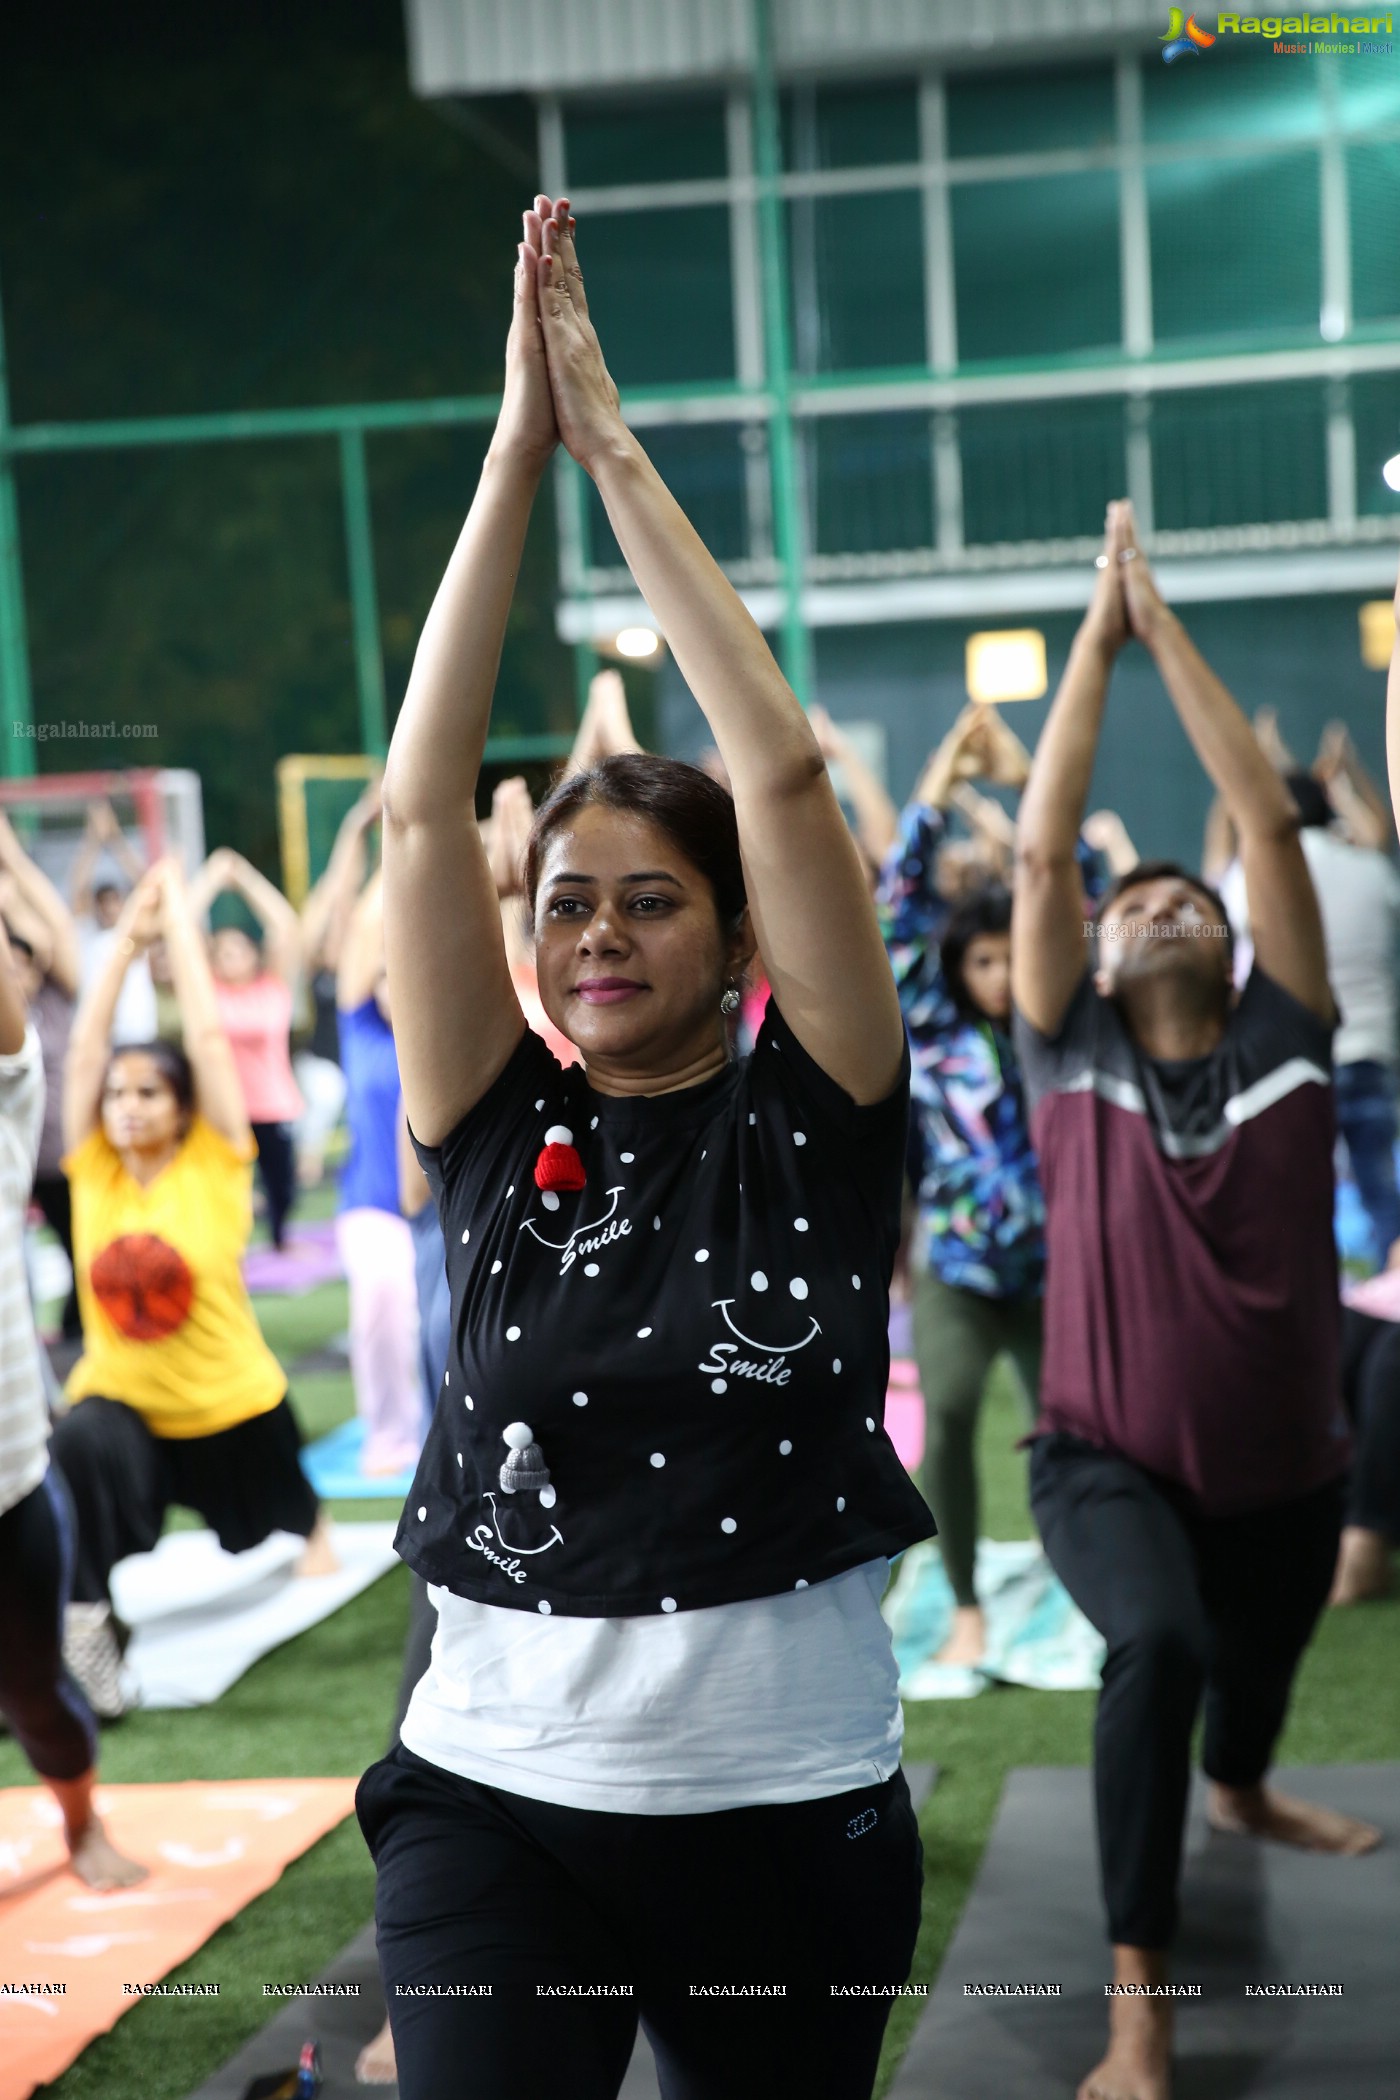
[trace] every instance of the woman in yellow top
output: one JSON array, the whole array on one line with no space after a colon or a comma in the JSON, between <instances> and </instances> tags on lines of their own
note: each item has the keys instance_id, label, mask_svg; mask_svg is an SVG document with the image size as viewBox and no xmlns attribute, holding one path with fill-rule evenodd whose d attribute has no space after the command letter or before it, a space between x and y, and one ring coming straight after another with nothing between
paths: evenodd
<instances>
[{"instance_id":1,"label":"woman in yellow top","mask_svg":"<svg viewBox=\"0 0 1400 2100\"><path fill-rule=\"evenodd\" d=\"M299 1466L300 1437L283 1371L262 1337L243 1283L240 1262L251 1231L251 1165L256 1152L229 1043L220 1022L210 970L177 864L167 860L153 867L128 897L113 949L74 1022L65 1072L63 1165L71 1183L75 1256L85 1347L67 1382L72 1408L56 1428L52 1451L74 1497L78 1535L74 1601L109 1606L109 1571L122 1556L154 1548L174 1502L199 1512L228 1551L245 1551L279 1528L308 1538L299 1572L321 1573L336 1564L316 1497ZM162 1040L110 1049L110 1028L127 967L158 938L164 939L183 1027L183 1051Z\"/></svg>"}]
</instances>

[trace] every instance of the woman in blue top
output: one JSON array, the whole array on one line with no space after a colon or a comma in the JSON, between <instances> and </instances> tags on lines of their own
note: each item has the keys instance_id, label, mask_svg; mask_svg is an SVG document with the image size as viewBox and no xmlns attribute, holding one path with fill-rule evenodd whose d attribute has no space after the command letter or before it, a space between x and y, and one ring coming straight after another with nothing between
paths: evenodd
<instances>
[{"instance_id":1,"label":"woman in blue top","mask_svg":"<svg viewBox=\"0 0 1400 2100\"><path fill-rule=\"evenodd\" d=\"M953 904L947 898L948 809L978 776L1018 788L1028 773L1029 755L992 710L971 705L932 756L906 810L879 885L881 920L911 1044L912 1142L919 1211L914 1257L914 1339L927 1417L923 1488L938 1524L941 1553L955 1604L952 1632L938 1660L955 1665L974 1665L985 1652L985 1621L973 1581L979 1512L974 1436L988 1373L1001 1354L1010 1356L1029 1404L1034 1402L1040 1366L1044 1207L1010 1032L1010 892L997 880L966 888ZM1094 856L1086 844L1082 858L1087 884L1097 885Z\"/></svg>"}]
</instances>

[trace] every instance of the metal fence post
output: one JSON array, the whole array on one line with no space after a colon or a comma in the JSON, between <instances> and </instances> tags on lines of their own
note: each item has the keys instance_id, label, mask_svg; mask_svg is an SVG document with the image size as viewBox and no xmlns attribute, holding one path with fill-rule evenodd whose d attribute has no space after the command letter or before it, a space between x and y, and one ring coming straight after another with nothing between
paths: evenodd
<instances>
[{"instance_id":1,"label":"metal fence post","mask_svg":"<svg viewBox=\"0 0 1400 2100\"><path fill-rule=\"evenodd\" d=\"M388 750L385 686L374 566L371 516L364 433L360 426L343 427L339 434L342 491L362 748L367 755L383 758Z\"/></svg>"},{"instance_id":2,"label":"metal fence post","mask_svg":"<svg viewBox=\"0 0 1400 2100\"><path fill-rule=\"evenodd\" d=\"M20 543L17 494L12 455L9 448L10 416L3 311L0 303L0 776L32 776L36 771L31 690Z\"/></svg>"}]
</instances>

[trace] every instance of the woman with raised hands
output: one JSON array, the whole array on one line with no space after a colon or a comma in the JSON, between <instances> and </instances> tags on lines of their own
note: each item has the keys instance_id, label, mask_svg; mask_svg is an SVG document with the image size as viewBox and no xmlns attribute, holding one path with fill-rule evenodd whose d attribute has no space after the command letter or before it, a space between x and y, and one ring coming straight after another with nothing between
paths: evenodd
<instances>
[{"instance_id":1,"label":"woman with raised hands","mask_svg":"<svg viewBox=\"0 0 1400 2100\"><path fill-rule=\"evenodd\" d=\"M908 1975L920 1916L921 1844L899 1762L902 1721L881 1600L890 1558L934 1528L881 1426L908 1096L901 1013L866 883L813 733L754 624L625 424L588 313L567 204L538 199L519 252L502 408L471 509L422 635L385 771L385 943L409 1124L443 1219L452 1296L452 1347L430 1434L399 1532L399 1552L432 1586L438 1634L394 1751L364 1776L357 1805L378 1869L378 1939L404 2100L456 2100L464 2071L480 2100L556 2095L565 2049L571 2100L615 2100L642 2016L667 2091L735 2100L780 2089L851 2100L870 2095L891 1998ZM495 889L473 812L497 666L533 498L559 438L594 480L635 579L707 719L734 786L733 799L695 767L648 754L621 754L561 783L534 818L524 878L544 1010L583 1055L565 1071L524 1023L506 964ZM730 1062L725 1027L757 939L774 994L754 1055Z\"/></svg>"}]
</instances>

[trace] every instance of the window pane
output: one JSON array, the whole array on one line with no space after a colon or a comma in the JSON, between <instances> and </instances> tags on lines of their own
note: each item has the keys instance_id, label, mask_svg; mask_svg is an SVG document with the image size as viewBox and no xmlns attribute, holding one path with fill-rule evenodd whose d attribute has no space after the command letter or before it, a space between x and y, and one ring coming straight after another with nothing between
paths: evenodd
<instances>
[{"instance_id":1,"label":"window pane","mask_svg":"<svg viewBox=\"0 0 1400 2100\"><path fill-rule=\"evenodd\" d=\"M735 374L728 210L720 205L651 212L602 213L580 226L580 259L587 278L589 303L613 378L622 386L731 380Z\"/></svg>"},{"instance_id":2,"label":"window pane","mask_svg":"<svg viewBox=\"0 0 1400 2100\"><path fill-rule=\"evenodd\" d=\"M1303 333L1317 337L1320 311L1319 170L1316 154L1304 153L1237 160L1196 159L1149 168L1147 175L1155 336L1162 343Z\"/></svg>"},{"instance_id":3,"label":"window pane","mask_svg":"<svg viewBox=\"0 0 1400 2100\"><path fill-rule=\"evenodd\" d=\"M1155 523L1162 530L1173 530L1321 518L1327 515L1325 393L1319 384L1288 383L1217 392L1198 388L1157 397L1151 407Z\"/></svg>"},{"instance_id":4,"label":"window pane","mask_svg":"<svg viewBox=\"0 0 1400 2100\"><path fill-rule=\"evenodd\" d=\"M1143 70L1143 121L1147 143L1317 136L1321 129L1318 62L1276 64L1268 47L1244 55L1269 59L1268 63L1229 63L1218 51L1203 63L1179 60L1169 67L1149 60ZM1337 71L1344 72L1360 61L1349 59Z\"/></svg>"},{"instance_id":5,"label":"window pane","mask_svg":"<svg viewBox=\"0 0 1400 2100\"><path fill-rule=\"evenodd\" d=\"M795 171L809 172L817 170L918 162L919 156L918 92L911 82L849 88L798 89L784 95L782 105L785 166Z\"/></svg>"},{"instance_id":6,"label":"window pane","mask_svg":"<svg viewBox=\"0 0 1400 2100\"><path fill-rule=\"evenodd\" d=\"M1126 486L1122 401L1117 399L1055 402L963 409L958 416L962 469L965 540L969 545L1041 540L1102 534L1106 504Z\"/></svg>"},{"instance_id":7,"label":"window pane","mask_svg":"<svg viewBox=\"0 0 1400 2100\"><path fill-rule=\"evenodd\" d=\"M1115 138L1115 103L1112 69L1106 66L1090 70L1062 69L978 74L950 80L947 89L947 138L950 157L1000 155L1058 149L1111 146Z\"/></svg>"},{"instance_id":8,"label":"window pane","mask_svg":"<svg viewBox=\"0 0 1400 2100\"><path fill-rule=\"evenodd\" d=\"M922 219L920 194L914 190L793 200L788 210L794 295L794 360L798 370L809 372L864 370L925 364Z\"/></svg>"},{"instance_id":9,"label":"window pane","mask_svg":"<svg viewBox=\"0 0 1400 2100\"><path fill-rule=\"evenodd\" d=\"M565 106L565 164L569 183L576 188L717 178L728 173L724 104L719 98L689 99L653 98L643 105Z\"/></svg>"},{"instance_id":10,"label":"window pane","mask_svg":"<svg viewBox=\"0 0 1400 2100\"><path fill-rule=\"evenodd\" d=\"M639 433L644 448L711 553L721 562L744 559L747 554L744 457L740 442L740 427L733 422L644 428ZM588 499L589 558L593 567L626 567L593 482L587 482Z\"/></svg>"},{"instance_id":11,"label":"window pane","mask_svg":"<svg viewBox=\"0 0 1400 2100\"><path fill-rule=\"evenodd\" d=\"M808 427L808 454L814 498L814 551L819 554L860 554L933 546L934 532L930 418L925 412L813 418Z\"/></svg>"},{"instance_id":12,"label":"window pane","mask_svg":"<svg viewBox=\"0 0 1400 2100\"><path fill-rule=\"evenodd\" d=\"M954 186L951 194L959 356L960 362L1031 357L1119 347L1121 336L1117 178L1109 172Z\"/></svg>"},{"instance_id":13,"label":"window pane","mask_svg":"<svg viewBox=\"0 0 1400 2100\"><path fill-rule=\"evenodd\" d=\"M1355 378L1351 382L1351 400L1355 432L1358 508L1364 515L1400 515L1400 492L1392 491L1382 479L1381 470L1387 460L1400 454L1400 373L1384 373Z\"/></svg>"},{"instance_id":14,"label":"window pane","mask_svg":"<svg viewBox=\"0 0 1400 2100\"><path fill-rule=\"evenodd\" d=\"M1346 152L1349 219L1351 243L1353 314L1358 321L1400 317L1400 144L1354 144Z\"/></svg>"}]
</instances>

